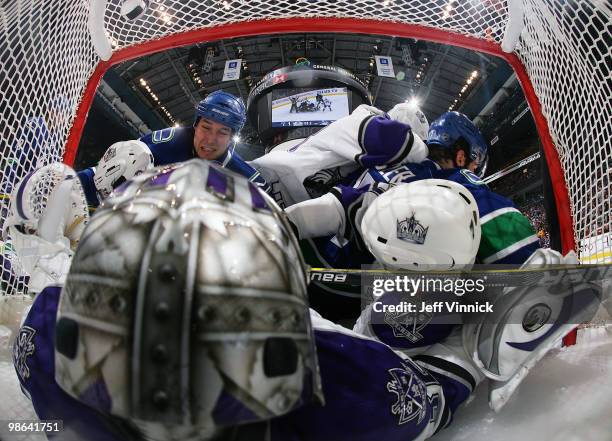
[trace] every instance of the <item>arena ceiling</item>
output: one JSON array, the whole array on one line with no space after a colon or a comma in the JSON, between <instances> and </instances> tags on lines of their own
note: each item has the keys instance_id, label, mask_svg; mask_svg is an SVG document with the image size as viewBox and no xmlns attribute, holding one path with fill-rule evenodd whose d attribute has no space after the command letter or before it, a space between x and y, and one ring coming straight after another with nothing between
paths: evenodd
<instances>
[{"instance_id":1,"label":"arena ceiling","mask_svg":"<svg viewBox=\"0 0 612 441\"><path fill-rule=\"evenodd\" d=\"M297 60L305 58L312 63L340 66L354 73L368 84L376 107L387 110L397 103L416 98L430 121L451 108L477 115L512 72L504 61L495 57L458 47L395 37L342 34L305 33L299 34L260 36L219 41L172 49L118 65L113 69L139 98L146 107L169 125L174 121L186 125L192 120L194 105L210 92L222 89L247 99L250 88L265 74L275 69L295 64ZM226 59L243 58L243 71L238 81L221 82ZM396 78L377 77L374 55L392 56ZM468 112L464 109L471 104L474 109Z\"/></svg>"}]
</instances>

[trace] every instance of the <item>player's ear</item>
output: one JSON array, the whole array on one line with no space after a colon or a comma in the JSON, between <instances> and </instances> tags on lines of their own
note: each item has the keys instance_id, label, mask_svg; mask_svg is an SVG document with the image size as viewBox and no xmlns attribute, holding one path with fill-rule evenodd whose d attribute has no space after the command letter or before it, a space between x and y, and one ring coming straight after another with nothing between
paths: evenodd
<instances>
[{"instance_id":1,"label":"player's ear","mask_svg":"<svg viewBox=\"0 0 612 441\"><path fill-rule=\"evenodd\" d=\"M465 167L467 162L467 157L465 151L462 149L457 149L455 156L455 163L460 167Z\"/></svg>"}]
</instances>

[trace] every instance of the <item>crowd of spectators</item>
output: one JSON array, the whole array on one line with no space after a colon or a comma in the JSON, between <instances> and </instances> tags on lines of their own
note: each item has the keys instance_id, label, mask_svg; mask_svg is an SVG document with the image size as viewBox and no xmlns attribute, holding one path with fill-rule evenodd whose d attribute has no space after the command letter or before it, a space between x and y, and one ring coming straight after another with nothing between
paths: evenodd
<instances>
[{"instance_id":1,"label":"crowd of spectators","mask_svg":"<svg viewBox=\"0 0 612 441\"><path fill-rule=\"evenodd\" d=\"M523 202L517 205L518 209L525 214L532 224L540 241L540 246L546 248L550 247L550 230L544 206L544 196L541 194L536 194L529 197Z\"/></svg>"},{"instance_id":2,"label":"crowd of spectators","mask_svg":"<svg viewBox=\"0 0 612 441\"><path fill-rule=\"evenodd\" d=\"M491 190L504 196L510 197L515 193L523 189L527 186L541 179L540 160L536 160L517 170L492 182L489 186Z\"/></svg>"}]
</instances>

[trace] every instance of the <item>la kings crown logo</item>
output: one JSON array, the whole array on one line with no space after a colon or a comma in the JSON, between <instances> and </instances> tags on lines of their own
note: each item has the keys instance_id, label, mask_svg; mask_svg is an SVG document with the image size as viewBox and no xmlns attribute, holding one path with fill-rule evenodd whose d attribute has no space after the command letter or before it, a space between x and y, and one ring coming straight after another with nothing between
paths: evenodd
<instances>
[{"instance_id":1,"label":"la kings crown logo","mask_svg":"<svg viewBox=\"0 0 612 441\"><path fill-rule=\"evenodd\" d=\"M414 212L410 218L400 221L396 219L397 225L397 238L404 241L413 243L418 244L423 244L425 241L429 227L424 227L420 222L415 219Z\"/></svg>"},{"instance_id":2,"label":"la kings crown logo","mask_svg":"<svg viewBox=\"0 0 612 441\"><path fill-rule=\"evenodd\" d=\"M408 340L412 343L415 343L421 340L424 336L419 332L422 330L430 323L433 317L433 313L423 312L408 313L400 312L386 312L384 316L384 321L391 327L394 337L399 338L404 338Z\"/></svg>"},{"instance_id":3,"label":"la kings crown logo","mask_svg":"<svg viewBox=\"0 0 612 441\"><path fill-rule=\"evenodd\" d=\"M36 330L28 326L23 326L19 331L19 333L13 347L13 361L18 374L24 381L30 377L30 371L27 362L27 358L33 354L35 350L35 346L33 340Z\"/></svg>"},{"instance_id":4,"label":"la kings crown logo","mask_svg":"<svg viewBox=\"0 0 612 441\"><path fill-rule=\"evenodd\" d=\"M387 390L396 395L397 400L391 407L392 414L399 416L398 425L402 425L417 418L416 424L421 424L427 413L427 390L425 384L406 363L402 363L402 367L389 369L388 372L392 378L387 384Z\"/></svg>"}]
</instances>

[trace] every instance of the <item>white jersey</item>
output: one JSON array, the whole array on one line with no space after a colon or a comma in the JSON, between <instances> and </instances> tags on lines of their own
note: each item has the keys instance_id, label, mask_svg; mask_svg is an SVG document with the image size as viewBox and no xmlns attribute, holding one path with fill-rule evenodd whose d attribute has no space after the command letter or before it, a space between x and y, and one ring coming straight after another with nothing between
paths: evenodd
<instances>
[{"instance_id":1,"label":"white jersey","mask_svg":"<svg viewBox=\"0 0 612 441\"><path fill-rule=\"evenodd\" d=\"M261 174L269 184L278 203L284 207L324 194L334 185L360 169L401 164L407 162L419 163L427 157L428 150L424 142L407 125L392 119L380 109L366 105L360 105L349 116L339 119L314 135L287 149L275 149L269 153L250 162Z\"/></svg>"}]
</instances>

